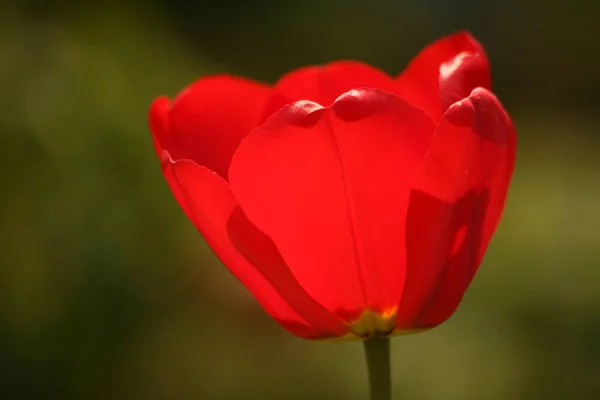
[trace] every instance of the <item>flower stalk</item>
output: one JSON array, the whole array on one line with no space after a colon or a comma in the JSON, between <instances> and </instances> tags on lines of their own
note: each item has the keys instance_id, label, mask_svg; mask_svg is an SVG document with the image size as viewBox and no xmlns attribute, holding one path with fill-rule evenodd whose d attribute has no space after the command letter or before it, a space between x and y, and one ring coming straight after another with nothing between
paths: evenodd
<instances>
[{"instance_id":1,"label":"flower stalk","mask_svg":"<svg viewBox=\"0 0 600 400\"><path fill-rule=\"evenodd\" d=\"M373 338L363 341L367 366L368 373L370 400L391 400L391 377L390 354L390 349L389 338Z\"/></svg>"}]
</instances>

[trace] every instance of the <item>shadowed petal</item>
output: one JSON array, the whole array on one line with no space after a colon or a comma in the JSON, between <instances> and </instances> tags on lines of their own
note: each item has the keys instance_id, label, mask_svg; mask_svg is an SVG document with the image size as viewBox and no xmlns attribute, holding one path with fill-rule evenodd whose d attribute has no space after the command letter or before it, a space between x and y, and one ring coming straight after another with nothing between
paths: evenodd
<instances>
[{"instance_id":1,"label":"shadowed petal","mask_svg":"<svg viewBox=\"0 0 600 400\"><path fill-rule=\"evenodd\" d=\"M181 92L172 103L168 116L170 128L169 136L154 133L161 141L162 147L167 150L174 160L189 159L214 171L226 180L231 158L239 142L258 124L271 91L269 86L241 78L226 76L212 76L200 79ZM151 109L151 113L160 112L165 108L164 99L157 99L158 105Z\"/></svg>"},{"instance_id":2,"label":"shadowed petal","mask_svg":"<svg viewBox=\"0 0 600 400\"><path fill-rule=\"evenodd\" d=\"M431 327L439 324L452 315L476 272L502 213L515 160L516 138L514 127L502 106L490 92L484 89L475 89L468 98L453 105L442 119L421 169L416 187L411 196L407 224L407 276L398 316L398 327L402 329Z\"/></svg>"},{"instance_id":3,"label":"shadowed petal","mask_svg":"<svg viewBox=\"0 0 600 400\"><path fill-rule=\"evenodd\" d=\"M283 326L298 336L310 339L341 336L348 332L348 328L306 294L284 263L271 240L249 222L239 207L226 182L216 174L188 160L181 160L172 164L173 175L185 197L195 225L216 254L234 275L246 286L267 312Z\"/></svg>"}]
</instances>

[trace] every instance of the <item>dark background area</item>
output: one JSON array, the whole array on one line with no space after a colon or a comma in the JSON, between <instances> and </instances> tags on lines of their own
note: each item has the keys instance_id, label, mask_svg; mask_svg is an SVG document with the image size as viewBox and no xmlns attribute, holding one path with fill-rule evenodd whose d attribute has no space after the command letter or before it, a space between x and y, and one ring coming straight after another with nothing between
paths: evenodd
<instances>
[{"instance_id":1,"label":"dark background area","mask_svg":"<svg viewBox=\"0 0 600 400\"><path fill-rule=\"evenodd\" d=\"M5 399L357 399L366 399L366 375L360 343L315 343L294 338L269 319L240 284L220 265L175 202L161 174L146 124L149 102L159 94L174 95L187 84L204 74L230 72L269 82L293 68L343 58L363 60L396 75L424 45L455 30L468 29L485 45L491 60L495 91L513 117L519 133L518 162L505 215L480 271L457 313L445 324L429 332L393 339L394 387L399 399L600 399L600 207L600 115L600 43L600 3L584 0L559 1L391 0L307 0L303 2L223 0L196 1L138 0L91 2L4 0L0 5L0 343L0 398Z\"/></svg>"}]
</instances>

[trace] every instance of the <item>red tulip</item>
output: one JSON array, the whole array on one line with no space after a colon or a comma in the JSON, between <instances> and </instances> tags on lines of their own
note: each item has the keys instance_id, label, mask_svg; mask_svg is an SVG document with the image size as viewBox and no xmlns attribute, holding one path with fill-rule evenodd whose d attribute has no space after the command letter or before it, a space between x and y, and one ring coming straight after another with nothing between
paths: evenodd
<instances>
[{"instance_id":1,"label":"red tulip","mask_svg":"<svg viewBox=\"0 0 600 400\"><path fill-rule=\"evenodd\" d=\"M453 314L477 270L502 213L515 160L516 136L511 120L490 89L489 62L481 45L466 32L443 38L424 49L396 79L360 62L345 61L298 69L284 76L273 86L224 75L200 78L171 101L163 96L152 103L149 123L164 175L179 204L224 264L252 293L269 314L290 332L307 339L350 337L361 339L427 329L442 323Z\"/></svg>"}]
</instances>

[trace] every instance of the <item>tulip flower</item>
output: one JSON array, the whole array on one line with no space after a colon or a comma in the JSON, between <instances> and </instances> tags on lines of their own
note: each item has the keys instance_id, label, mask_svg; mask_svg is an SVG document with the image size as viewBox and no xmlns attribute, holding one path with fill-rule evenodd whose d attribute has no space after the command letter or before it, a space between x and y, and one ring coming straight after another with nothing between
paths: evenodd
<instances>
[{"instance_id":1,"label":"tulip flower","mask_svg":"<svg viewBox=\"0 0 600 400\"><path fill-rule=\"evenodd\" d=\"M364 339L372 376L372 399L389 399L389 372L373 373L386 363L388 340L391 335L423 331L439 325L454 313L478 268L502 214L515 159L516 131L506 111L491 91L490 63L481 45L470 34L463 32L438 40L421 51L396 78L360 62L346 61L302 68L285 75L273 86L227 75L203 77L182 91L173 101L159 96L151 106L149 124L164 176L177 201L225 266L245 285L269 315L290 332L305 339Z\"/></svg>"}]
</instances>

